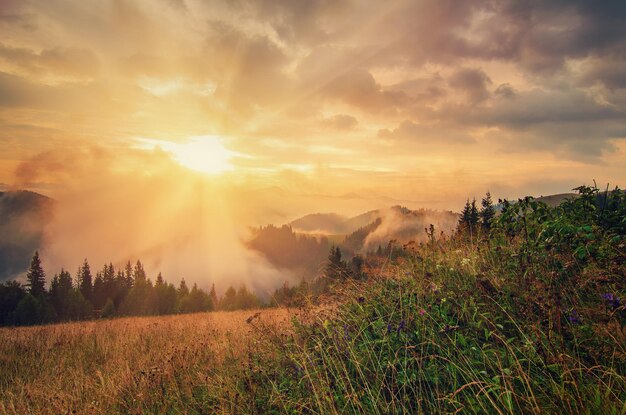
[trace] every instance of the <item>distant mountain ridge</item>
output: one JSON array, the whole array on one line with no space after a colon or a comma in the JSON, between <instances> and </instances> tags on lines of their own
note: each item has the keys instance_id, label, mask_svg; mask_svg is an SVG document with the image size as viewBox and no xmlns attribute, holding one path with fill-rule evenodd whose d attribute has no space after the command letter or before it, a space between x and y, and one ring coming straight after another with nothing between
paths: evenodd
<instances>
[{"instance_id":1,"label":"distant mountain ridge","mask_svg":"<svg viewBox=\"0 0 626 415\"><path fill-rule=\"evenodd\" d=\"M348 234L354 232L360 228L368 225L377 219L383 216L383 210L378 209L369 211L353 217L348 217L333 213L318 213L306 215L288 223L294 230L304 233L331 234Z\"/></svg>"},{"instance_id":2,"label":"distant mountain ridge","mask_svg":"<svg viewBox=\"0 0 626 415\"><path fill-rule=\"evenodd\" d=\"M45 227L51 220L55 203L53 199L32 191L20 190L0 192L0 281L12 278L26 271L34 251L41 247Z\"/></svg>"},{"instance_id":3,"label":"distant mountain ridge","mask_svg":"<svg viewBox=\"0 0 626 415\"><path fill-rule=\"evenodd\" d=\"M388 245L390 240L394 240L398 243L406 243L410 241L421 242L426 240L426 229L433 223L437 233L444 232L449 234L456 226L458 219L458 214L448 211L437 211L425 209L412 210L398 205L387 208L374 210L349 218L333 213L318 213L307 215L281 226L270 225L252 229L252 237L247 243L248 247L260 253L277 268L290 270L303 275L315 275L326 258L331 246L338 246L347 259L359 254L364 254Z\"/></svg>"}]
</instances>

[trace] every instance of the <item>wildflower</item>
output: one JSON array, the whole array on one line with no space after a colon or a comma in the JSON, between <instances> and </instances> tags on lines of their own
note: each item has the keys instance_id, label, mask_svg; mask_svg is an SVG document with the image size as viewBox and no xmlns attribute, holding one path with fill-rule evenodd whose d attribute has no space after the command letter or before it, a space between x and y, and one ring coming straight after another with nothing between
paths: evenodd
<instances>
[{"instance_id":1,"label":"wildflower","mask_svg":"<svg viewBox=\"0 0 626 415\"><path fill-rule=\"evenodd\" d=\"M620 298L615 295L611 293L603 293L601 297L607 303L609 307L613 310L617 309L621 305L621 301Z\"/></svg>"},{"instance_id":2,"label":"wildflower","mask_svg":"<svg viewBox=\"0 0 626 415\"><path fill-rule=\"evenodd\" d=\"M582 324L581 318L580 317L576 310L571 310L571 311L567 317L568 320L571 324L578 325Z\"/></svg>"},{"instance_id":3,"label":"wildflower","mask_svg":"<svg viewBox=\"0 0 626 415\"><path fill-rule=\"evenodd\" d=\"M358 298L358 302L362 304L363 302L364 304L365 298L361 296L359 297Z\"/></svg>"},{"instance_id":4,"label":"wildflower","mask_svg":"<svg viewBox=\"0 0 626 415\"><path fill-rule=\"evenodd\" d=\"M347 324L344 324L343 329L344 327L344 340L350 340L350 332L349 328Z\"/></svg>"},{"instance_id":5,"label":"wildflower","mask_svg":"<svg viewBox=\"0 0 626 415\"><path fill-rule=\"evenodd\" d=\"M424 309L420 309L418 313L421 317L422 316L426 314L426 310Z\"/></svg>"},{"instance_id":6,"label":"wildflower","mask_svg":"<svg viewBox=\"0 0 626 415\"><path fill-rule=\"evenodd\" d=\"M439 292L439 288L436 283L430 282L429 285L429 289L432 293L437 294Z\"/></svg>"},{"instance_id":7,"label":"wildflower","mask_svg":"<svg viewBox=\"0 0 626 415\"><path fill-rule=\"evenodd\" d=\"M461 263L464 266L466 266L470 264L470 259L468 258L462 258Z\"/></svg>"},{"instance_id":8,"label":"wildflower","mask_svg":"<svg viewBox=\"0 0 626 415\"><path fill-rule=\"evenodd\" d=\"M401 320L397 329L397 333L399 333L405 329L406 325L405 320Z\"/></svg>"}]
</instances>

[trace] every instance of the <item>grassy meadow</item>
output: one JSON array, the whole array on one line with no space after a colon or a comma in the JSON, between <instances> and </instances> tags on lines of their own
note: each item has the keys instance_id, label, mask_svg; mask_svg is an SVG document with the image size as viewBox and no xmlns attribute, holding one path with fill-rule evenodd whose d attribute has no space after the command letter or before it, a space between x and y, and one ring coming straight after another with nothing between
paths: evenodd
<instances>
[{"instance_id":1,"label":"grassy meadow","mask_svg":"<svg viewBox=\"0 0 626 415\"><path fill-rule=\"evenodd\" d=\"M214 312L158 317L136 317L43 326L0 329L0 414L46 414L76 413L93 414L127 413L232 413L238 405L233 382L237 381L251 355L258 352L262 340L261 333L287 333L296 312L278 308L259 311ZM255 316L257 312L261 313L249 324L246 319Z\"/></svg>"}]
</instances>

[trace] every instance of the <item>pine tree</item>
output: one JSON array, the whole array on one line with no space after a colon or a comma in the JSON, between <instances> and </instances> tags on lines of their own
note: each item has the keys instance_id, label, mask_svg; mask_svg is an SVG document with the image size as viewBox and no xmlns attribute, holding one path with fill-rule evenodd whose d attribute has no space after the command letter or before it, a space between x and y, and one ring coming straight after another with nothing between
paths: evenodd
<instances>
[{"instance_id":1,"label":"pine tree","mask_svg":"<svg viewBox=\"0 0 626 415\"><path fill-rule=\"evenodd\" d=\"M461 213L457 227L457 231L462 232L469 231L470 227L471 219L471 205L469 199L467 199L466 203Z\"/></svg>"},{"instance_id":2,"label":"pine tree","mask_svg":"<svg viewBox=\"0 0 626 415\"><path fill-rule=\"evenodd\" d=\"M330 279L335 279L345 275L346 268L345 264L342 260L342 255L339 246L335 246L330 248L330 250L324 275Z\"/></svg>"},{"instance_id":3,"label":"pine tree","mask_svg":"<svg viewBox=\"0 0 626 415\"><path fill-rule=\"evenodd\" d=\"M147 277L144 269L142 263L138 260L134 268L133 273L134 284L146 282Z\"/></svg>"},{"instance_id":4,"label":"pine tree","mask_svg":"<svg viewBox=\"0 0 626 415\"><path fill-rule=\"evenodd\" d=\"M211 299L212 310L215 310L219 307L218 306L219 301L216 293L215 284L213 283L211 287L211 289L209 295L210 301Z\"/></svg>"},{"instance_id":5,"label":"pine tree","mask_svg":"<svg viewBox=\"0 0 626 415\"><path fill-rule=\"evenodd\" d=\"M106 301L106 295L104 291L104 283L103 276L102 272L97 272L93 283L92 302L95 309L101 309Z\"/></svg>"},{"instance_id":6,"label":"pine tree","mask_svg":"<svg viewBox=\"0 0 626 415\"><path fill-rule=\"evenodd\" d=\"M125 276L128 289L132 288L133 284L134 284L133 277L133 272L130 260L126 263L125 270Z\"/></svg>"},{"instance_id":7,"label":"pine tree","mask_svg":"<svg viewBox=\"0 0 626 415\"><path fill-rule=\"evenodd\" d=\"M481 202L482 207L479 214L481 219L481 224L485 230L489 230L496 213L493 204L489 190L484 197Z\"/></svg>"},{"instance_id":8,"label":"pine tree","mask_svg":"<svg viewBox=\"0 0 626 415\"><path fill-rule=\"evenodd\" d=\"M114 300L117 295L117 287L116 283L115 270L111 262L109 265L105 265L102 272L103 276L103 298L110 299Z\"/></svg>"},{"instance_id":9,"label":"pine tree","mask_svg":"<svg viewBox=\"0 0 626 415\"><path fill-rule=\"evenodd\" d=\"M51 283L50 293L50 297L52 304L56 311L57 316L62 320L70 319L69 306L70 297L73 289L71 275L62 268L59 275L55 275Z\"/></svg>"},{"instance_id":10,"label":"pine tree","mask_svg":"<svg viewBox=\"0 0 626 415\"><path fill-rule=\"evenodd\" d=\"M178 296L181 297L181 298L186 296L189 295L189 290L184 278L182 278L177 291Z\"/></svg>"},{"instance_id":11,"label":"pine tree","mask_svg":"<svg viewBox=\"0 0 626 415\"><path fill-rule=\"evenodd\" d=\"M230 286L226 291L220 302L220 309L229 311L236 309L237 292L234 287Z\"/></svg>"},{"instance_id":12,"label":"pine tree","mask_svg":"<svg viewBox=\"0 0 626 415\"><path fill-rule=\"evenodd\" d=\"M471 228L472 232L474 232L479 222L479 213L476 204L476 200L474 197L471 204L469 221Z\"/></svg>"},{"instance_id":13,"label":"pine tree","mask_svg":"<svg viewBox=\"0 0 626 415\"><path fill-rule=\"evenodd\" d=\"M350 264L350 274L351 274L353 278L355 278L359 279L363 277L363 267L364 261L361 255L357 254L351 259Z\"/></svg>"},{"instance_id":14,"label":"pine tree","mask_svg":"<svg viewBox=\"0 0 626 415\"><path fill-rule=\"evenodd\" d=\"M37 297L42 295L46 293L45 286L45 273L41 265L41 261L37 250L35 253L31 261L29 269L27 273L27 285L29 288L29 292L33 297Z\"/></svg>"},{"instance_id":15,"label":"pine tree","mask_svg":"<svg viewBox=\"0 0 626 415\"><path fill-rule=\"evenodd\" d=\"M165 286L164 280L160 271L155 282L155 287Z\"/></svg>"},{"instance_id":16,"label":"pine tree","mask_svg":"<svg viewBox=\"0 0 626 415\"><path fill-rule=\"evenodd\" d=\"M93 286L92 276L89 264L86 258L83 264L79 270L78 281L79 290L83 296L87 301L92 302Z\"/></svg>"}]
</instances>

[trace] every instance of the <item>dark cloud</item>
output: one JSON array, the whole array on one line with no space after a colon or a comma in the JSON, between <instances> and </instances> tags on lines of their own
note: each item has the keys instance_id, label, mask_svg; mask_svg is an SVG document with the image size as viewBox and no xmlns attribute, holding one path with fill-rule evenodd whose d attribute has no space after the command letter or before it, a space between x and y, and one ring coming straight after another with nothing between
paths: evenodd
<instances>
[{"instance_id":1,"label":"dark cloud","mask_svg":"<svg viewBox=\"0 0 626 415\"><path fill-rule=\"evenodd\" d=\"M452 87L461 91L467 96L468 101L474 104L486 100L489 96L488 86L493 82L482 69L470 69L464 68L456 71L449 79L449 83Z\"/></svg>"},{"instance_id":2,"label":"dark cloud","mask_svg":"<svg viewBox=\"0 0 626 415\"><path fill-rule=\"evenodd\" d=\"M385 90L381 86L368 71L357 69L338 77L327 85L325 91L325 95L337 98L355 107L374 112L383 111L393 111L397 107L408 102L408 97L403 91Z\"/></svg>"},{"instance_id":3,"label":"dark cloud","mask_svg":"<svg viewBox=\"0 0 626 415\"><path fill-rule=\"evenodd\" d=\"M626 88L626 60L601 60L592 63L584 75L583 75L581 80L584 85L599 83L612 90Z\"/></svg>"},{"instance_id":4,"label":"dark cloud","mask_svg":"<svg viewBox=\"0 0 626 415\"><path fill-rule=\"evenodd\" d=\"M386 44L379 64L403 62L412 65L421 65L428 63L454 64L468 58L517 62L528 71L539 73L550 73L562 68L566 60L594 56L624 55L626 40L626 3L618 1L599 2L590 0L570 1L562 0L552 1L504 0L487 2L474 0L459 2L448 0L425 0L408 3L397 12L382 16L377 34L380 41Z\"/></svg>"},{"instance_id":5,"label":"dark cloud","mask_svg":"<svg viewBox=\"0 0 626 415\"><path fill-rule=\"evenodd\" d=\"M584 92L575 90L549 90L535 89L527 92L519 92L514 100L500 99L493 105L487 108L460 108L452 112L455 119L470 123L475 123L490 126L503 126L509 128L522 130L534 125L549 123L560 124L592 122L603 122L613 120L625 120L626 111L617 109L613 106L600 103Z\"/></svg>"},{"instance_id":6,"label":"dark cloud","mask_svg":"<svg viewBox=\"0 0 626 415\"><path fill-rule=\"evenodd\" d=\"M502 84L501 84L495 89L494 94L497 96L507 98L514 98L516 94L516 92L514 88L508 83L504 83Z\"/></svg>"}]
</instances>

